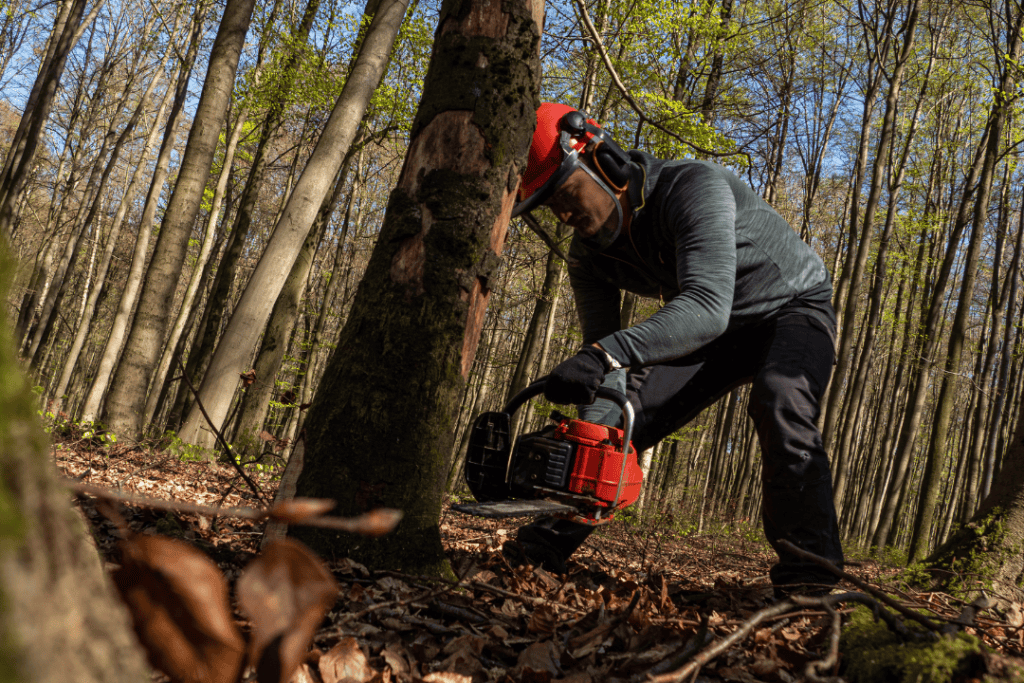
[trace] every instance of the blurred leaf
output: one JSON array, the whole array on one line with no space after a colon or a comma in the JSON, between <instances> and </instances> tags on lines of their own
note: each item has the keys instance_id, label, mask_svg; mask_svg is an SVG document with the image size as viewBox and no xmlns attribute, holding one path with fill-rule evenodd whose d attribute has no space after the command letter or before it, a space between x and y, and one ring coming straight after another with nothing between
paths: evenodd
<instances>
[{"instance_id":1,"label":"blurred leaf","mask_svg":"<svg viewBox=\"0 0 1024 683\"><path fill-rule=\"evenodd\" d=\"M122 542L123 564L114 574L114 580L131 613L135 629L152 665L177 683L235 683L242 669L245 645L233 622L226 582L216 565L200 551L182 542L164 537L131 535Z\"/></svg>"},{"instance_id":2,"label":"blurred leaf","mask_svg":"<svg viewBox=\"0 0 1024 683\"><path fill-rule=\"evenodd\" d=\"M269 513L271 519L289 524L299 523L307 519L320 516L334 508L336 504L335 500L327 499L301 498L294 498L282 501L273 506Z\"/></svg>"},{"instance_id":3,"label":"blurred leaf","mask_svg":"<svg viewBox=\"0 0 1024 683\"><path fill-rule=\"evenodd\" d=\"M272 543L244 569L238 580L236 590L239 605L254 623L249 662L257 668L257 680L261 683L285 683L302 660L322 619L335 601L338 589L336 582L317 557L300 543L288 538Z\"/></svg>"}]
</instances>

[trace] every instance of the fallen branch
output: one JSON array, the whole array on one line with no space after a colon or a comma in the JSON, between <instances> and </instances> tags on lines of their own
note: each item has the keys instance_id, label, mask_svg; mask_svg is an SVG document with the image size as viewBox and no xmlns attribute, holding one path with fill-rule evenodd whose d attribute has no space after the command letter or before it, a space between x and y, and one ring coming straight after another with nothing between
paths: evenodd
<instances>
[{"instance_id":1,"label":"fallen branch","mask_svg":"<svg viewBox=\"0 0 1024 683\"><path fill-rule=\"evenodd\" d=\"M845 572L837 567L829 560L799 548L786 540L780 540L779 545L785 550L798 556L799 558L813 562L826 569L838 577L848 581L905 617L920 624L932 632L941 632L941 626L927 617L905 607L891 598L883 592L858 578Z\"/></svg>"},{"instance_id":2,"label":"fallen branch","mask_svg":"<svg viewBox=\"0 0 1024 683\"><path fill-rule=\"evenodd\" d=\"M714 642L710 646L699 652L688 662L679 669L664 674L648 677L647 681L654 683L681 683L693 676L706 664L716 657L729 649L732 645L746 637L759 624L765 620L787 612L795 608L797 604L788 599L763 609L753 615L742 625L727 636Z\"/></svg>"}]
</instances>

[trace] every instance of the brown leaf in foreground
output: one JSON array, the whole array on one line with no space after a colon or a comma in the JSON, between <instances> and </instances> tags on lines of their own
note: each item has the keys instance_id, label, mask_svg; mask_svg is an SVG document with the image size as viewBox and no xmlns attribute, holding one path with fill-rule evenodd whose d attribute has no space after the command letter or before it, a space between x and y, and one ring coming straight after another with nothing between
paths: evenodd
<instances>
[{"instance_id":1,"label":"brown leaf in foreground","mask_svg":"<svg viewBox=\"0 0 1024 683\"><path fill-rule=\"evenodd\" d=\"M289 683L318 683L309 665L303 662L295 671L289 680Z\"/></svg>"},{"instance_id":2,"label":"brown leaf in foreground","mask_svg":"<svg viewBox=\"0 0 1024 683\"><path fill-rule=\"evenodd\" d=\"M374 676L374 672L370 666L366 657L355 638L348 637L342 640L320 658L319 667L322 680L326 683L339 683L343 681L362 683L368 681Z\"/></svg>"},{"instance_id":3,"label":"brown leaf in foreground","mask_svg":"<svg viewBox=\"0 0 1024 683\"><path fill-rule=\"evenodd\" d=\"M391 532L402 518L403 514L400 510L388 508L379 508L363 514L357 517L347 519L331 518L337 523L337 527L350 532L374 537L384 535Z\"/></svg>"},{"instance_id":4,"label":"brown leaf in foreground","mask_svg":"<svg viewBox=\"0 0 1024 683\"><path fill-rule=\"evenodd\" d=\"M250 663L257 668L257 678L260 683L285 683L302 660L324 615L335 602L338 590L336 582L320 561L305 546L291 539L284 539L271 544L244 569L237 582L236 590L239 606L253 621L253 638L250 648Z\"/></svg>"},{"instance_id":5,"label":"brown leaf in foreground","mask_svg":"<svg viewBox=\"0 0 1024 683\"><path fill-rule=\"evenodd\" d=\"M133 535L123 541L123 564L114 574L114 580L131 613L135 629L152 665L177 683L234 683L243 663L245 645L233 622L226 584L220 571L205 554L185 543L165 537Z\"/></svg>"},{"instance_id":6,"label":"brown leaf in foreground","mask_svg":"<svg viewBox=\"0 0 1024 683\"><path fill-rule=\"evenodd\" d=\"M303 498L294 498L284 500L274 505L269 512L269 518L288 524L296 524L311 518L321 516L335 507L336 501L329 499Z\"/></svg>"}]
</instances>

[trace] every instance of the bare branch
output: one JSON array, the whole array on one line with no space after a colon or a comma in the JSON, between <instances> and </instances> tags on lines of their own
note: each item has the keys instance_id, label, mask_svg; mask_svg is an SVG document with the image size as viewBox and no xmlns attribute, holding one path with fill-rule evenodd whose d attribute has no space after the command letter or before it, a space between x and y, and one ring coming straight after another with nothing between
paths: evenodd
<instances>
[{"instance_id":1,"label":"bare branch","mask_svg":"<svg viewBox=\"0 0 1024 683\"><path fill-rule=\"evenodd\" d=\"M584 0L576 0L576 5L582 20L613 82L626 101L639 117L641 125L645 122L698 152L715 157L722 157L742 155L746 157L748 166L752 166L752 159L746 151L724 152L717 152L707 149L695 144L663 126L646 115L642 108L633 98L621 80L608 55L600 35L589 16Z\"/></svg>"}]
</instances>

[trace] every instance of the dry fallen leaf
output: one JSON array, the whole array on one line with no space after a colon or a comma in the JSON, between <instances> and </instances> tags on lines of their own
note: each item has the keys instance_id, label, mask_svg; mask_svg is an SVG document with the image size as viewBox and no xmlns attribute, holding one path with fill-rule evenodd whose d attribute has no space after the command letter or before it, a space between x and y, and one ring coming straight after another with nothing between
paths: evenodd
<instances>
[{"instance_id":1,"label":"dry fallen leaf","mask_svg":"<svg viewBox=\"0 0 1024 683\"><path fill-rule=\"evenodd\" d=\"M123 562L113 578L131 613L135 629L151 663L174 681L182 683L234 683L243 665L245 644L234 624L229 603L228 588L220 571L205 554L185 543L167 537L131 535L122 542Z\"/></svg>"},{"instance_id":2,"label":"dry fallen leaf","mask_svg":"<svg viewBox=\"0 0 1024 683\"><path fill-rule=\"evenodd\" d=\"M425 675L421 680L425 683L472 683L472 677L452 672L435 672Z\"/></svg>"},{"instance_id":3,"label":"dry fallen leaf","mask_svg":"<svg viewBox=\"0 0 1024 683\"><path fill-rule=\"evenodd\" d=\"M529 632L544 635L552 635L558 622L557 614L553 606L546 604L541 604L535 608L528 624L527 629Z\"/></svg>"},{"instance_id":4,"label":"dry fallen leaf","mask_svg":"<svg viewBox=\"0 0 1024 683\"><path fill-rule=\"evenodd\" d=\"M260 683L276 683L285 681L302 660L324 615L335 602L338 590L336 582L317 557L301 544L291 539L283 539L272 543L244 569L237 583L236 590L239 606L253 621L253 637L250 647L250 663L257 668L257 677Z\"/></svg>"},{"instance_id":5,"label":"dry fallen leaf","mask_svg":"<svg viewBox=\"0 0 1024 683\"><path fill-rule=\"evenodd\" d=\"M368 661L355 638L348 637L342 640L329 651L320 658L318 666L324 683L338 683L342 681L364 683L373 677L375 673L369 665Z\"/></svg>"},{"instance_id":6,"label":"dry fallen leaf","mask_svg":"<svg viewBox=\"0 0 1024 683\"><path fill-rule=\"evenodd\" d=\"M396 674L408 674L411 670L411 665L412 657L401 643L393 643L384 647L381 652L381 655L387 665Z\"/></svg>"},{"instance_id":7,"label":"dry fallen leaf","mask_svg":"<svg viewBox=\"0 0 1024 683\"><path fill-rule=\"evenodd\" d=\"M519 656L516 665L513 670L518 675L528 672L546 672L552 675L558 675L559 669L557 662L559 658L558 648L551 640L530 644Z\"/></svg>"}]
</instances>

